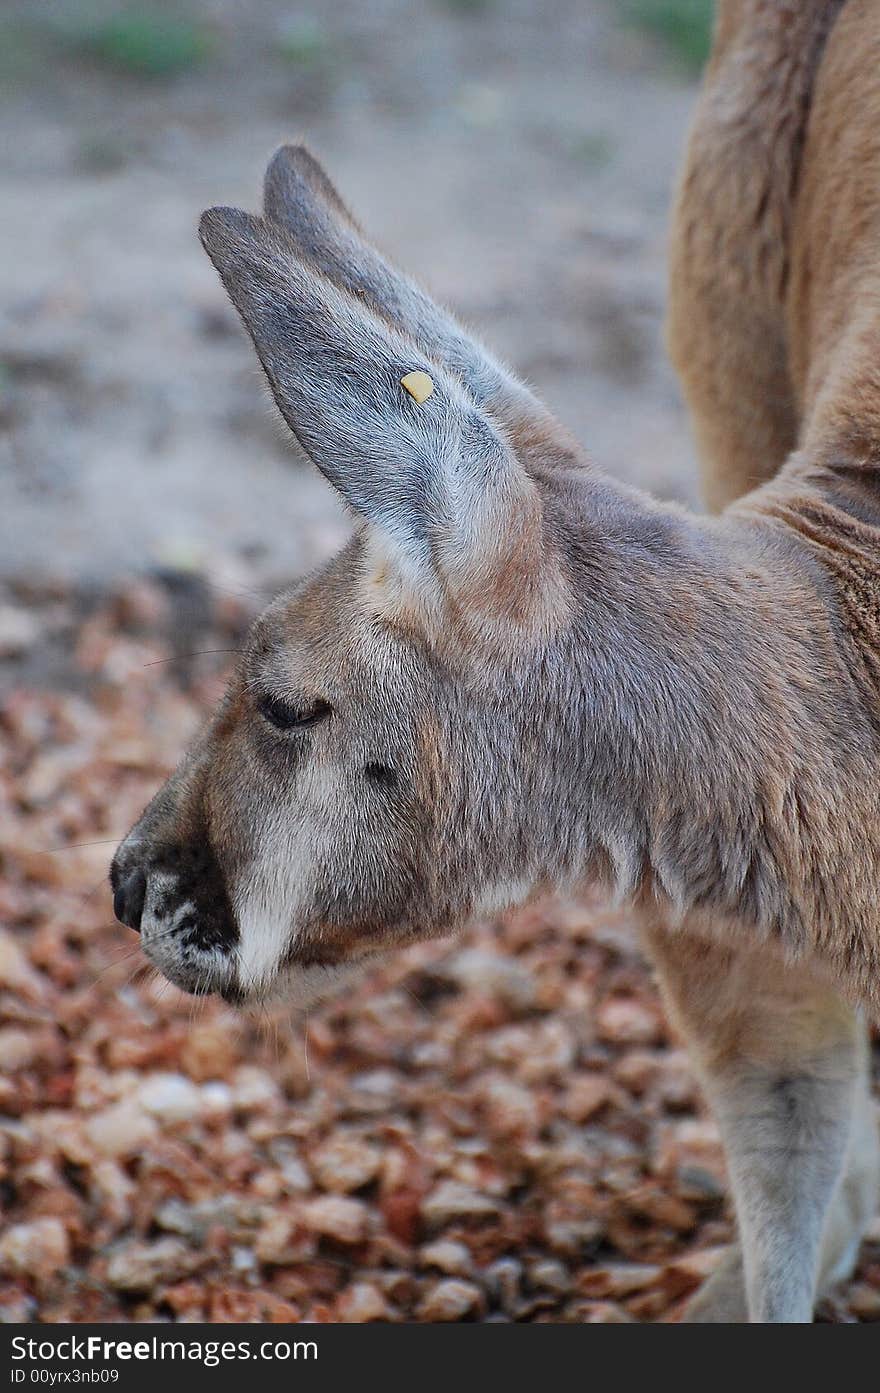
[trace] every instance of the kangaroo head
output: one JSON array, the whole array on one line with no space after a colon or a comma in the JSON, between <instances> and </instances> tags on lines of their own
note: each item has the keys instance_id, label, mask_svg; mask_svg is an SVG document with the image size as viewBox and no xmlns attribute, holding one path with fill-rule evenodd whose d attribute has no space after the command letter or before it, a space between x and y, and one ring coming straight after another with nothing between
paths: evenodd
<instances>
[{"instance_id":1,"label":"kangaroo head","mask_svg":"<svg viewBox=\"0 0 880 1393\"><path fill-rule=\"evenodd\" d=\"M323 172L305 151L287 148L269 166L264 217L215 208L202 217L201 238L250 334L281 412L308 455L349 505L357 521L352 541L326 567L274 602L256 621L226 695L196 744L117 851L111 873L118 917L141 930L145 954L178 986L244 1000L280 992L307 1005L348 967L395 944L449 930L490 900L522 898L541 871L524 844L528 775L538 761L529 731L538 707L529 674L564 627L571 597L538 466L542 452L561 450L541 408L415 286L391 270L360 235Z\"/></svg>"}]
</instances>

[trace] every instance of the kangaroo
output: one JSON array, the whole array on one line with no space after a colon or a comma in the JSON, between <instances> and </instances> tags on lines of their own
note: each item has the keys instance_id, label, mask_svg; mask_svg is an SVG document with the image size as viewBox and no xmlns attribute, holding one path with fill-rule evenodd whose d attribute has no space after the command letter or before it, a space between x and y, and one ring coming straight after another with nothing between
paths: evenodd
<instances>
[{"instance_id":1,"label":"kangaroo","mask_svg":"<svg viewBox=\"0 0 880 1393\"><path fill-rule=\"evenodd\" d=\"M117 917L140 932L145 953L178 986L244 1004L276 996L307 1006L375 956L550 890L598 887L632 904L670 1012L686 1039L724 1139L740 1240L690 1304L689 1320L809 1322L819 1295L850 1272L878 1199L880 1157L868 1076L866 1016L880 1006L880 23L872 0L724 0L677 199L672 242L669 339L701 447L708 515L659 502L606 478L520 382L369 244L317 161L304 148L282 147L267 169L263 215L215 207L201 221L201 239L249 333L285 422L355 517L352 539L324 568L275 601L256 621L226 694L200 738L117 851L111 874Z\"/></svg>"}]
</instances>

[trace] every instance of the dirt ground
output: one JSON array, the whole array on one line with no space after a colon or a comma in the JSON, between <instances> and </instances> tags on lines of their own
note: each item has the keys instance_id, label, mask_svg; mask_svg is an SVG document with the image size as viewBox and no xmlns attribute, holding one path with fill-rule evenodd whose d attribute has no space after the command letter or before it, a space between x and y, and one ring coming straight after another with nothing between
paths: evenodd
<instances>
[{"instance_id":1,"label":"dirt ground","mask_svg":"<svg viewBox=\"0 0 880 1393\"><path fill-rule=\"evenodd\" d=\"M669 495L692 496L693 472L681 405L660 345L666 209L693 90L645 39L614 24L611 4L519 1L492 6L340 0L330 6L210 2L200 4L213 44L206 61L169 81L120 76L59 38L20 60L25 70L5 82L3 128L17 133L0 154L0 359L4 364L4 435L0 476L0 575L109 578L158 563L246 566L270 581L298 574L335 547L344 528L330 491L296 456L262 396L255 360L194 233L200 211L214 202L256 206L266 159L283 139L305 137L381 245L455 309L532 382L610 471ZM308 62L285 57L284 34L308 34L308 14L315 28Z\"/></svg>"},{"instance_id":2,"label":"dirt ground","mask_svg":"<svg viewBox=\"0 0 880 1393\"><path fill-rule=\"evenodd\" d=\"M105 874L113 846L175 762L212 699L249 619L274 589L334 550L347 528L330 492L274 420L250 349L194 236L199 211L216 201L255 207L266 157L284 139L306 137L375 238L525 375L610 472L664 495L695 501L695 469L680 398L661 346L666 222L672 180L695 91L694 80L608 0L340 0L329 6L203 0L189 7L202 55L176 72L149 75L99 27L118 6L6 3L0 16L0 118L11 133L0 152L0 646L3 688L0 782L0 1320L672 1320L731 1235L718 1140L624 919L592 905L545 905L475 929L458 941L411 950L306 1021L242 1019L218 1003L195 1003L144 972L136 944L112 919ZM880 1226L852 1283L822 1310L827 1320L880 1320Z\"/></svg>"}]
</instances>

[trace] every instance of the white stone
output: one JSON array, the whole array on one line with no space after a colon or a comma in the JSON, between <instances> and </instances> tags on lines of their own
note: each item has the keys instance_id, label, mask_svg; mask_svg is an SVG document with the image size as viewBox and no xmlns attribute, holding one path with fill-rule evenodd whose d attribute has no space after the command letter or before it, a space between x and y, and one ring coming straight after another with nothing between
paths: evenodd
<instances>
[{"instance_id":1,"label":"white stone","mask_svg":"<svg viewBox=\"0 0 880 1393\"><path fill-rule=\"evenodd\" d=\"M156 1073L146 1079L138 1088L138 1098L143 1109L160 1122L171 1123L188 1121L200 1115L203 1103L203 1091L180 1073Z\"/></svg>"}]
</instances>

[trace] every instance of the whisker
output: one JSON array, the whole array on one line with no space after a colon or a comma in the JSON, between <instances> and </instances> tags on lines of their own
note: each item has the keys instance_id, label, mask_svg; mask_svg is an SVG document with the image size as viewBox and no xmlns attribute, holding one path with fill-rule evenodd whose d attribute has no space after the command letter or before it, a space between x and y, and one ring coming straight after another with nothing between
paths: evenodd
<instances>
[{"instance_id":1,"label":"whisker","mask_svg":"<svg viewBox=\"0 0 880 1393\"><path fill-rule=\"evenodd\" d=\"M140 945L138 944L100 969L93 979L91 985L93 987L97 985L108 973L128 962L142 951Z\"/></svg>"},{"instance_id":2,"label":"whisker","mask_svg":"<svg viewBox=\"0 0 880 1393\"><path fill-rule=\"evenodd\" d=\"M142 944L139 940L132 948L103 967L94 978L92 985L96 984L104 975L136 955L143 952ZM159 942L172 935L176 932L176 925L171 926L151 938L151 943ZM103 930L114 929L119 927L116 923L102 926Z\"/></svg>"},{"instance_id":3,"label":"whisker","mask_svg":"<svg viewBox=\"0 0 880 1393\"><path fill-rule=\"evenodd\" d=\"M239 586L233 586L216 583L208 577L207 582L210 590L219 593L223 593L240 597L244 596L256 598L264 601L271 600L279 593L278 588Z\"/></svg>"},{"instance_id":4,"label":"whisker","mask_svg":"<svg viewBox=\"0 0 880 1393\"><path fill-rule=\"evenodd\" d=\"M262 1015L265 1021L268 1038L268 1043L274 1046L275 1061L276 1067L281 1065L281 1048L280 1035L277 1020L271 1017L264 1001L260 1005Z\"/></svg>"},{"instance_id":5,"label":"whisker","mask_svg":"<svg viewBox=\"0 0 880 1393\"><path fill-rule=\"evenodd\" d=\"M160 985L154 999L157 1005L162 1002L171 983L167 977L161 976L157 968L153 968L154 975L160 979Z\"/></svg>"},{"instance_id":6,"label":"whisker","mask_svg":"<svg viewBox=\"0 0 880 1393\"><path fill-rule=\"evenodd\" d=\"M204 1005L205 999L203 992L203 986L208 982L208 976L207 971L203 971L198 974L196 985L196 990L191 996L188 1024L188 1028L192 1030L195 1023L195 1017L197 1009L201 1012Z\"/></svg>"},{"instance_id":7,"label":"whisker","mask_svg":"<svg viewBox=\"0 0 880 1393\"><path fill-rule=\"evenodd\" d=\"M27 848L31 854L54 854L73 849L118 843L122 840L125 834L118 836L86 842L62 844L56 847L40 848ZM135 839L139 842L144 839Z\"/></svg>"},{"instance_id":8,"label":"whisker","mask_svg":"<svg viewBox=\"0 0 880 1393\"><path fill-rule=\"evenodd\" d=\"M264 1002L259 1002L259 1009L261 1018L258 1023L263 1044L267 1043L270 1026L269 1016Z\"/></svg>"},{"instance_id":9,"label":"whisker","mask_svg":"<svg viewBox=\"0 0 880 1393\"><path fill-rule=\"evenodd\" d=\"M150 964L145 960L140 962L136 962L131 969L125 981L119 988L120 992L131 986L139 986L142 979L147 977L152 969Z\"/></svg>"},{"instance_id":10,"label":"whisker","mask_svg":"<svg viewBox=\"0 0 880 1393\"><path fill-rule=\"evenodd\" d=\"M235 653L240 653L244 650L238 647L233 648L219 648L207 650L198 650L174 655L170 657L149 662L142 665L145 668L153 666L182 661L197 656L208 654Z\"/></svg>"},{"instance_id":11,"label":"whisker","mask_svg":"<svg viewBox=\"0 0 880 1393\"><path fill-rule=\"evenodd\" d=\"M108 884L107 874L104 874L92 888L83 894L81 900L79 900L78 907L81 908L86 905L89 900L97 893L97 891Z\"/></svg>"}]
</instances>

